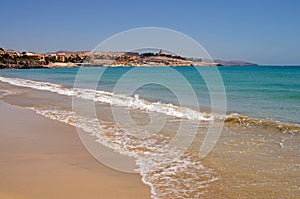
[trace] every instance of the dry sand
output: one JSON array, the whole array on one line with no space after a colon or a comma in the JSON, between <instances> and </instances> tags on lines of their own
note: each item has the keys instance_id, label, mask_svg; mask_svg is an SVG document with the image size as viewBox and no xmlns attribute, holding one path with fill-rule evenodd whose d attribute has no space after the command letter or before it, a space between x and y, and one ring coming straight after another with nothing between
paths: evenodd
<instances>
[{"instance_id":1,"label":"dry sand","mask_svg":"<svg viewBox=\"0 0 300 199\"><path fill-rule=\"evenodd\" d=\"M74 128L65 124L42 117L29 110L13 106L0 102L0 198L15 199L51 199L63 199L124 198L150 198L150 188L144 185L141 181L141 176L134 174L123 173L109 168L101 164L92 157L85 149L82 145Z\"/></svg>"}]
</instances>

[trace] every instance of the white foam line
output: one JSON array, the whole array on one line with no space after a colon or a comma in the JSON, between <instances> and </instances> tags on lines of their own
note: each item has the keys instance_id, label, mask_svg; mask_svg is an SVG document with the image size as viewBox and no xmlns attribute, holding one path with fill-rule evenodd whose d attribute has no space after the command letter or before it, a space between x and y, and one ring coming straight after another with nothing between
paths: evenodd
<instances>
[{"instance_id":1,"label":"white foam line","mask_svg":"<svg viewBox=\"0 0 300 199\"><path fill-rule=\"evenodd\" d=\"M210 115L205 116L199 112L186 107L181 107L170 104L164 104L159 102L153 103L140 99L138 95L128 96L120 94L116 94L109 92L98 90L87 89L75 88L67 88L61 85L45 82L15 78L8 78L0 76L0 81L8 83L12 85L30 88L38 90L53 92L62 95L74 97L78 97L84 99L92 100L96 102L106 103L112 105L129 107L130 108L153 112L161 113L169 116L173 116L179 118L193 120L210 121L214 118Z\"/></svg>"},{"instance_id":2,"label":"white foam line","mask_svg":"<svg viewBox=\"0 0 300 199\"><path fill-rule=\"evenodd\" d=\"M145 159L133 151L128 151L124 148L120 148L118 144L122 145L123 142L120 138L119 143L112 144L103 134L105 131L105 126L96 121L77 115L74 112L58 110L42 110L35 108L29 108L32 110L41 115L50 119L59 121L70 125L76 127L83 129L84 131L93 135L97 137L97 142L101 143L101 144L118 152L121 154L136 158L136 164L140 167L139 171L142 177L143 183L151 187L151 194L152 198L157 199L156 195L155 186L150 182L146 180L148 172L150 168L146 168L150 165L145 163ZM114 132L117 134L118 130L117 127Z\"/></svg>"},{"instance_id":3,"label":"white foam line","mask_svg":"<svg viewBox=\"0 0 300 199\"><path fill-rule=\"evenodd\" d=\"M200 188L202 190L206 188L210 182L215 180L214 178L207 181L202 181L196 182L191 179L192 184L188 186L192 190L184 190L171 184L166 193L161 192L160 187L164 187L169 180L172 180L172 176L176 176L177 172L183 173L190 172L196 176L201 175L204 169L200 162L194 162L188 158L180 157L176 150L170 149L166 151L163 147L154 145L151 140L146 141L136 142L121 132L118 127L109 127L92 119L83 117L71 111L55 110L41 110L32 108L35 112L51 119L56 120L81 128L88 133L96 136L98 142L108 147L117 151L122 154L137 158L136 163L139 167L138 171L140 172L143 182L151 187L151 192L152 198L156 199L164 196L165 194L174 193L178 196ZM200 113L185 107L183 108L170 104L152 103L142 100L137 96L132 97L103 91L87 89L70 89L57 84L14 78L6 78L0 76L0 81L8 83L17 86L25 87L57 93L62 95L92 100L113 105L122 106L149 111L157 112L181 118L208 120L210 119L203 117ZM107 129L112 129L118 139L111 140L103 134ZM145 147L148 150L142 155L137 151L127 150L129 147L134 148L137 146ZM166 163L172 163L171 167L165 169ZM158 177L164 184L155 183ZM158 170L163 170L163 172L157 173ZM200 195L206 191L197 193ZM152 176L153 172L158 174ZM188 181L182 183L188 183ZM192 167L193 169L189 171Z\"/></svg>"},{"instance_id":4,"label":"white foam line","mask_svg":"<svg viewBox=\"0 0 300 199\"><path fill-rule=\"evenodd\" d=\"M184 157L180 155L182 153L175 149L164 149L165 143L156 144L157 138L146 140L133 139L127 134L123 132L116 126L107 125L106 123L101 122L97 119L86 118L71 111L52 109L44 110L36 108L30 108L35 111L35 112L53 120L56 120L82 129L86 132L96 136L98 142L120 153L121 154L136 158L136 163L140 169L136 170L141 174L143 183L150 186L152 198L156 199L161 198L165 198L164 195L174 193L179 195L184 193L181 192L190 193L196 190L202 190L197 196L204 194L208 184L216 180L216 178L210 176L205 180L200 180L199 177L209 175L202 165L200 161L195 161L188 156ZM182 185L189 185L187 190L182 190L181 184L174 184L176 185L169 184L169 188L165 190L167 193L162 192L160 189L166 186L168 182L172 183L172 176L181 175L180 173L186 173L188 172L193 176L187 181L185 180L181 181ZM139 149L136 150L127 150L138 147L143 148L148 152L140 154ZM113 137L108 137L103 134L107 131L113 131L115 136ZM157 183L157 179L160 179L161 183ZM191 179L193 178L198 179L198 180ZM165 165L171 165L168 167Z\"/></svg>"}]
</instances>

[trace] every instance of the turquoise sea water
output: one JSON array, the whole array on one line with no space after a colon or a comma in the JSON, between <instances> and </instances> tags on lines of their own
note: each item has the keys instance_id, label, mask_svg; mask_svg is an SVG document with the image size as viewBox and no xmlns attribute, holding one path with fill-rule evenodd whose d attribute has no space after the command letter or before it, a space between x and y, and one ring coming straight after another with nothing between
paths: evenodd
<instances>
[{"instance_id":1,"label":"turquoise sea water","mask_svg":"<svg viewBox=\"0 0 300 199\"><path fill-rule=\"evenodd\" d=\"M300 124L300 67L296 66L231 66L227 67L217 67L223 79L226 92L227 102L227 111L237 113L251 117L267 119L289 123L295 123ZM25 79L47 82L63 85L69 87L73 87L74 81L79 68L62 68L60 69L36 69L14 70L0 70L0 76L5 77ZM172 67L189 81L189 83L193 88L199 100L200 107L210 107L210 96L206 85L202 78L194 67ZM147 84L143 85L135 91L140 97L149 101L156 102L171 103L177 106L178 102L174 93L162 85ZM128 72L134 68L131 67L118 67L114 68L107 68L104 73L98 85L98 89L112 92L116 83ZM140 78L145 78L154 79L169 72L165 67L142 67L140 68L135 68L135 78L126 82L129 86ZM175 77L170 83L179 89L182 87ZM84 80L84 84L87 88L94 83L88 77ZM210 70L209 67L198 67L200 71ZM85 68L92 72L98 68ZM193 106L193 104L187 104L187 106Z\"/></svg>"}]
</instances>

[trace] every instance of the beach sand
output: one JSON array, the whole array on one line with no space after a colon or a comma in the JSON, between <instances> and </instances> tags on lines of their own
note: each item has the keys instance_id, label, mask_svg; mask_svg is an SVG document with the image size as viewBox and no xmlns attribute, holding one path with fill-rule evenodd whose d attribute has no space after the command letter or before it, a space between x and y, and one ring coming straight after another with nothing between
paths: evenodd
<instances>
[{"instance_id":1,"label":"beach sand","mask_svg":"<svg viewBox=\"0 0 300 199\"><path fill-rule=\"evenodd\" d=\"M36 114L30 110L13 106L0 102L0 175L0 198L11 199L32 199L39 198L48 199L52 198L59 199L65 199L70 198L74 199L113 198L150 198L150 188L143 184L139 175L124 173L114 170L103 165L93 158L85 149L82 145L74 128L65 124L45 118Z\"/></svg>"}]
</instances>

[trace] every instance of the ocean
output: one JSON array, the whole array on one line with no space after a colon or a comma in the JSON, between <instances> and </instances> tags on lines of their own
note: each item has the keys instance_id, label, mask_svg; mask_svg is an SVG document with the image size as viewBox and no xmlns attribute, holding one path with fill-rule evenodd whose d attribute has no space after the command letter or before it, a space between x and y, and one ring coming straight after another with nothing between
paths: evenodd
<instances>
[{"instance_id":1,"label":"ocean","mask_svg":"<svg viewBox=\"0 0 300 199\"><path fill-rule=\"evenodd\" d=\"M143 182L150 186L153 198L298 198L300 193L299 175L300 169L300 135L300 66L239 66L213 67L222 78L225 95L221 90L211 91L207 84L218 84L219 82L207 81L200 73L209 73L212 67L113 67L109 68L99 67L44 69L0 70L0 83L1 99L12 104L28 108L46 117L78 127L80 136L84 140L85 135L92 135L97 143L132 159L135 163L134 171L140 174ZM208 155L203 158L199 157L201 143L204 139L211 124L217 120L223 123L220 132L220 137L216 136L214 146ZM219 96L226 101L226 113L211 114L212 96ZM98 157L99 153L92 149L87 149L101 162L113 168L126 171L127 167ZM83 75L78 76L80 69L84 71Z\"/></svg>"}]
</instances>

